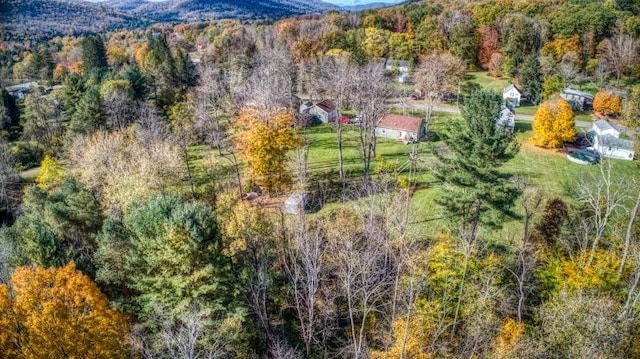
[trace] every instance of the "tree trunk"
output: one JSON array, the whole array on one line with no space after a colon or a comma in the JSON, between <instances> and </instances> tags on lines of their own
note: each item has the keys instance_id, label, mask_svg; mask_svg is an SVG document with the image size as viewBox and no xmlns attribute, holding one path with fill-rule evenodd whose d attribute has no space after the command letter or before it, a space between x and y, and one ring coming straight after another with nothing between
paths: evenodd
<instances>
[{"instance_id":1,"label":"tree trunk","mask_svg":"<svg viewBox=\"0 0 640 359\"><path fill-rule=\"evenodd\" d=\"M639 193L636 202L631 214L626 232L625 239L623 254L621 261L619 270L618 275L618 279L621 278L624 267L627 258L632 235L633 235L633 228L639 212L640 210L640 191Z\"/></svg>"}]
</instances>

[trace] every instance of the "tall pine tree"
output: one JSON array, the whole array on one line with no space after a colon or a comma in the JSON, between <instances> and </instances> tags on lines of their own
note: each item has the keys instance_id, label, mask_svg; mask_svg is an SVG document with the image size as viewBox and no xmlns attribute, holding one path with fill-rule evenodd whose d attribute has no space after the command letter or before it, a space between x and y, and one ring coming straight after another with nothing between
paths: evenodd
<instances>
[{"instance_id":1,"label":"tall pine tree","mask_svg":"<svg viewBox=\"0 0 640 359\"><path fill-rule=\"evenodd\" d=\"M534 104L540 103L542 92L543 76L541 70L541 66L538 59L537 53L531 53L527 58L520 73L520 82L522 90L527 99Z\"/></svg>"},{"instance_id":2,"label":"tall pine tree","mask_svg":"<svg viewBox=\"0 0 640 359\"><path fill-rule=\"evenodd\" d=\"M100 36L96 35L97 36L89 36L83 39L82 44L83 55L82 59L85 73L90 73L94 71L100 72L106 70L108 66L106 52L103 40Z\"/></svg>"},{"instance_id":3,"label":"tall pine tree","mask_svg":"<svg viewBox=\"0 0 640 359\"><path fill-rule=\"evenodd\" d=\"M501 107L502 100L500 95L492 91L481 90L473 93L461 107L463 121L453 123L444 135L445 150L435 152L440 164L435 173L436 177L444 183L447 189L438 202L442 205L453 221L458 222L461 234L471 242L476 238L478 227L481 222L494 225L499 223L500 214L508 213L519 193L518 188L508 182L512 175L500 170L500 167L515 156L519 149L514 134L504 127L496 124L496 119Z\"/></svg>"}]
</instances>

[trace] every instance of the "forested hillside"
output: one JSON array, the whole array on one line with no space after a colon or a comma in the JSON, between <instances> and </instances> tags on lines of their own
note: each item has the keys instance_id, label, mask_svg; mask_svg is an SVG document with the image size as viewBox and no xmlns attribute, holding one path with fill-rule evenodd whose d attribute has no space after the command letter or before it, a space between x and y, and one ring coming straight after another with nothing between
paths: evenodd
<instances>
[{"instance_id":1,"label":"forested hillside","mask_svg":"<svg viewBox=\"0 0 640 359\"><path fill-rule=\"evenodd\" d=\"M104 31L3 43L0 48L0 356L8 358L104 357L122 358L640 358L640 170L636 153L640 123L640 2L628 0L470 1L416 1L378 10L301 15L272 22L244 19L155 24L142 29ZM522 94L516 98L502 96L505 88ZM612 147L625 155L613 156Z\"/></svg>"}]
</instances>

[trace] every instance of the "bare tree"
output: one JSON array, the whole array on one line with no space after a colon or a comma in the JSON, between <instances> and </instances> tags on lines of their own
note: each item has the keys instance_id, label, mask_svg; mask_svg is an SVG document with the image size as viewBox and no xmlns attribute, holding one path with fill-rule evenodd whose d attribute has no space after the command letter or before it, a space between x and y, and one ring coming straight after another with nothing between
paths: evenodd
<instances>
[{"instance_id":1,"label":"bare tree","mask_svg":"<svg viewBox=\"0 0 640 359\"><path fill-rule=\"evenodd\" d=\"M321 225L314 228L309 228L306 223L304 211L300 211L295 228L297 229L295 234L289 237L291 242L286 245L287 255L285 265L285 269L292 286L292 293L299 322L302 338L305 345L307 358L311 353L312 347L319 343L319 334L322 330L319 309L321 298L320 284L326 280L325 258L326 252L326 242Z\"/></svg>"},{"instance_id":2,"label":"bare tree","mask_svg":"<svg viewBox=\"0 0 640 359\"><path fill-rule=\"evenodd\" d=\"M392 96L393 90L385 76L383 67L374 62L369 62L363 66L359 67L354 75L352 92L353 96L351 102L354 108L359 115L361 119L359 134L361 158L363 163L363 179L364 183L369 183L371 160L375 157L376 149L376 135L375 130L378 123L384 115L386 108L386 101Z\"/></svg>"},{"instance_id":3,"label":"bare tree","mask_svg":"<svg viewBox=\"0 0 640 359\"><path fill-rule=\"evenodd\" d=\"M601 58L605 59L615 72L617 82L619 83L621 77L625 72L628 69L632 68L638 61L638 56L639 42L631 36L623 33L618 33L613 36L602 41L598 47Z\"/></svg>"},{"instance_id":4,"label":"bare tree","mask_svg":"<svg viewBox=\"0 0 640 359\"><path fill-rule=\"evenodd\" d=\"M441 100L444 95L449 92L454 92L465 73L465 64L463 60L448 53L434 53L421 59L421 63L416 72L415 79L416 86L422 93L425 99L426 107L425 119L427 124L429 123L434 106Z\"/></svg>"},{"instance_id":5,"label":"bare tree","mask_svg":"<svg viewBox=\"0 0 640 359\"><path fill-rule=\"evenodd\" d=\"M522 323L525 303L530 292L528 285L532 277L533 271L535 264L534 248L531 247L530 238L531 231L530 229L531 221L533 217L539 209L543 200L543 192L539 189L529 189L525 187L523 191L522 206L524 213L524 224L522 242L517 250L518 262L518 268L512 272L516 280L518 297L516 313L518 322Z\"/></svg>"},{"instance_id":6,"label":"bare tree","mask_svg":"<svg viewBox=\"0 0 640 359\"><path fill-rule=\"evenodd\" d=\"M338 121L336 121L338 154L338 167L340 178L344 180L343 145L342 139L344 126L339 119L342 117L342 110L345 104L351 100L353 94L351 92L353 81L353 76L356 71L357 67L348 57L342 57L330 56L321 65L317 72L315 83L317 87L316 91L320 94L331 97L335 102L337 112Z\"/></svg>"},{"instance_id":7,"label":"bare tree","mask_svg":"<svg viewBox=\"0 0 640 359\"><path fill-rule=\"evenodd\" d=\"M611 161L602 159L598 165L598 171L596 175L582 175L578 182L577 193L577 200L587 206L591 215L589 221L593 228L593 240L591 246L591 260L604 234L610 219L614 213L621 209L624 209L624 203L628 196L628 187L620 177L615 175Z\"/></svg>"},{"instance_id":8,"label":"bare tree","mask_svg":"<svg viewBox=\"0 0 640 359\"><path fill-rule=\"evenodd\" d=\"M272 47L266 47L255 57L255 61L251 72L238 93L235 94L239 103L261 110L275 110L285 108L294 108L294 90L297 88L296 69L289 53L283 45L275 43Z\"/></svg>"},{"instance_id":9,"label":"bare tree","mask_svg":"<svg viewBox=\"0 0 640 359\"><path fill-rule=\"evenodd\" d=\"M618 278L620 278L622 274L628 255L634 228L635 223L640 212L640 190L639 192L635 204L630 214L630 215L625 235L625 239L623 253L618 274ZM637 186L633 186L634 188Z\"/></svg>"},{"instance_id":10,"label":"bare tree","mask_svg":"<svg viewBox=\"0 0 640 359\"><path fill-rule=\"evenodd\" d=\"M180 318L174 319L168 317L162 313L158 313L155 320L161 329L156 333L137 334L138 340L134 342L134 350L142 355L146 359L163 358L180 359L199 359L230 358L235 357L234 342L243 334L242 318L233 313L215 319L213 314L203 312L198 306L194 304L185 315Z\"/></svg>"},{"instance_id":11,"label":"bare tree","mask_svg":"<svg viewBox=\"0 0 640 359\"><path fill-rule=\"evenodd\" d=\"M116 91L118 90L107 93L103 100L103 106L107 115L107 126L109 129L116 130L126 127L135 121L135 106L128 93L124 91Z\"/></svg>"},{"instance_id":12,"label":"bare tree","mask_svg":"<svg viewBox=\"0 0 640 359\"><path fill-rule=\"evenodd\" d=\"M579 80L580 74L577 66L578 56L575 52L569 52L563 56L562 60L556 69L556 71L563 79L566 84L573 84Z\"/></svg>"}]
</instances>

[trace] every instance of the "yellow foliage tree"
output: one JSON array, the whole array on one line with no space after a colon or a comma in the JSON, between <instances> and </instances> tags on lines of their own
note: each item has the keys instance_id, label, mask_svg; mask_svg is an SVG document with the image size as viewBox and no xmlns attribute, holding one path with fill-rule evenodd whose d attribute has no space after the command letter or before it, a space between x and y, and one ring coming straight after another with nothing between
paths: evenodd
<instances>
[{"instance_id":1,"label":"yellow foliage tree","mask_svg":"<svg viewBox=\"0 0 640 359\"><path fill-rule=\"evenodd\" d=\"M598 92L595 97L593 102L593 106L594 110L599 112L606 116L616 115L620 113L621 107L621 98L615 94L611 92Z\"/></svg>"},{"instance_id":2,"label":"yellow foliage tree","mask_svg":"<svg viewBox=\"0 0 640 359\"><path fill-rule=\"evenodd\" d=\"M64 170L62 166L52 157L46 154L41 164L39 173L36 178L36 182L39 187L45 190L48 190L56 186L61 183L64 177Z\"/></svg>"},{"instance_id":3,"label":"yellow foliage tree","mask_svg":"<svg viewBox=\"0 0 640 359\"><path fill-rule=\"evenodd\" d=\"M365 36L362 45L365 53L368 57L373 58L383 57L386 53L388 48L388 43L391 32L373 27L365 28Z\"/></svg>"},{"instance_id":4,"label":"yellow foliage tree","mask_svg":"<svg viewBox=\"0 0 640 359\"><path fill-rule=\"evenodd\" d=\"M291 177L287 164L287 157L288 151L295 149L301 144L301 139L293 127L295 120L294 116L291 112L283 110L274 111L269 113L261 114L255 109L243 109L238 116L236 121L238 128L237 146L248 163L250 175L254 183L263 185L267 191L278 191L290 183Z\"/></svg>"},{"instance_id":5,"label":"yellow foliage tree","mask_svg":"<svg viewBox=\"0 0 640 359\"><path fill-rule=\"evenodd\" d=\"M7 286L0 286L0 309L4 313L0 318L0 326L6 326L5 320L10 319L13 325L19 328L18 333L11 329L0 331L0 346L12 342L20 358L32 359L43 358L126 358L125 341L128 334L127 324L123 315L109 308L107 299L87 276L76 270L73 262L64 267L47 269L23 267L16 269L11 279L13 295L9 296Z\"/></svg>"},{"instance_id":6,"label":"yellow foliage tree","mask_svg":"<svg viewBox=\"0 0 640 359\"><path fill-rule=\"evenodd\" d=\"M17 324L14 320L12 309L12 302L9 295L9 291L6 285L0 285L0 353L3 353L5 358L18 358L19 352L17 344Z\"/></svg>"},{"instance_id":7,"label":"yellow foliage tree","mask_svg":"<svg viewBox=\"0 0 640 359\"><path fill-rule=\"evenodd\" d=\"M56 65L53 71L53 80L57 82L63 82L68 72L66 68L61 64L56 64Z\"/></svg>"},{"instance_id":8,"label":"yellow foliage tree","mask_svg":"<svg viewBox=\"0 0 640 359\"><path fill-rule=\"evenodd\" d=\"M492 358L501 359L505 359L517 357L517 353L521 350L522 341L524 333L524 324L518 322L512 318L508 318L502 325L499 336L496 339L493 346L493 352L491 356Z\"/></svg>"},{"instance_id":9,"label":"yellow foliage tree","mask_svg":"<svg viewBox=\"0 0 640 359\"><path fill-rule=\"evenodd\" d=\"M558 98L549 100L542 103L534 116L533 123L533 129L534 133L531 141L538 146L550 148L559 148L566 142L575 140L576 134L574 116L572 109L568 102L563 99Z\"/></svg>"}]
</instances>

